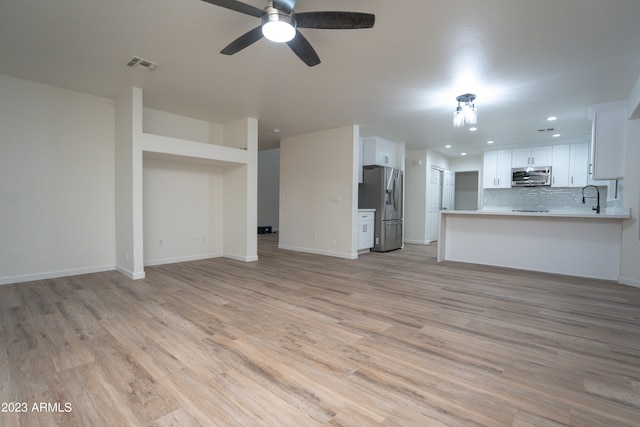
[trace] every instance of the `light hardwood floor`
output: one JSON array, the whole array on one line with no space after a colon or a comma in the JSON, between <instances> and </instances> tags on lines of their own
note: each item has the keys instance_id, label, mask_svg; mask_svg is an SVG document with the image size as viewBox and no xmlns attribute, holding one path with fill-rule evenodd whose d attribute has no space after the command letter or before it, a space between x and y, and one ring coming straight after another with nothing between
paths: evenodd
<instances>
[{"instance_id":1,"label":"light hardwood floor","mask_svg":"<svg viewBox=\"0 0 640 427\"><path fill-rule=\"evenodd\" d=\"M0 400L7 411L14 402L27 403L27 412L0 412L0 426L521 426L640 426L640 289L603 281L452 264L436 265L435 246L409 246L396 252L365 254L355 261L277 250L276 234L259 238L259 262L247 263L218 259L146 268L147 278L136 282L112 272L0 286Z\"/></svg>"}]
</instances>

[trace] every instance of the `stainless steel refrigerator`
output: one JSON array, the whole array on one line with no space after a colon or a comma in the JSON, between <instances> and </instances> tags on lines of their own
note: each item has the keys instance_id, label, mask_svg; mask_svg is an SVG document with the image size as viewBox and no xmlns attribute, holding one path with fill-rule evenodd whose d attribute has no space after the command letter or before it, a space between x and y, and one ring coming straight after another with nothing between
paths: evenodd
<instances>
[{"instance_id":1,"label":"stainless steel refrigerator","mask_svg":"<svg viewBox=\"0 0 640 427\"><path fill-rule=\"evenodd\" d=\"M397 169L381 166L364 166L363 171L363 181L359 186L359 209L375 209L375 227L373 251L384 252L401 248L402 244L403 222L403 173Z\"/></svg>"}]
</instances>

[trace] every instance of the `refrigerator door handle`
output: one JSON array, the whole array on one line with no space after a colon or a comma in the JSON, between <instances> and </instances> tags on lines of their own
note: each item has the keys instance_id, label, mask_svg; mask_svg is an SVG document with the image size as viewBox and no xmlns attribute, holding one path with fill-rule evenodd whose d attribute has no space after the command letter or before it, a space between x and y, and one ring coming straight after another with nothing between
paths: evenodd
<instances>
[{"instance_id":1,"label":"refrigerator door handle","mask_svg":"<svg viewBox=\"0 0 640 427\"><path fill-rule=\"evenodd\" d=\"M395 211L399 210L398 209L398 193L397 178L396 178L393 183L393 206Z\"/></svg>"}]
</instances>

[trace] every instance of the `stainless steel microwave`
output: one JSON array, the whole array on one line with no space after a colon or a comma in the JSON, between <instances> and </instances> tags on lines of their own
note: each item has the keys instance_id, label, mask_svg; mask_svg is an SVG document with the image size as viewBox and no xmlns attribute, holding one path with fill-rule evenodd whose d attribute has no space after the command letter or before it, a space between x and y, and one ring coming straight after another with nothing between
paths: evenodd
<instances>
[{"instance_id":1,"label":"stainless steel microwave","mask_svg":"<svg viewBox=\"0 0 640 427\"><path fill-rule=\"evenodd\" d=\"M512 171L512 187L529 186L551 186L551 167L549 166L542 167L538 166L533 167L513 168Z\"/></svg>"}]
</instances>

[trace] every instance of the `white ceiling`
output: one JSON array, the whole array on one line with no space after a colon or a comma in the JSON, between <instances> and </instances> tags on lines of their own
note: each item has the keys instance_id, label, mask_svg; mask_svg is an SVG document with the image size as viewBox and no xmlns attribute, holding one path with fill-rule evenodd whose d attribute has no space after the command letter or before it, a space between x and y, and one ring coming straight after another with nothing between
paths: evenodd
<instances>
[{"instance_id":1,"label":"white ceiling","mask_svg":"<svg viewBox=\"0 0 640 427\"><path fill-rule=\"evenodd\" d=\"M536 130L553 126L563 139L581 138L591 132L585 109L590 104L626 99L640 73L640 0L298 0L295 11L338 10L374 13L377 21L371 30L300 30L316 49L323 63L310 69L286 46L263 40L232 56L218 54L228 43L259 24L259 19L196 0L0 0L0 73L111 98L125 88L137 85L145 91L145 106L220 123L250 116L259 119L259 145L261 149L276 147L280 138L358 123L364 136L376 135L407 144L407 149L430 148L452 156L479 154L490 139L498 146L551 140L550 133L541 134ZM456 96L468 92L476 94L479 118L476 132L451 127ZM159 63L163 68L153 73L125 66L134 55ZM245 0L260 9L267 1ZM545 117L556 115L557 121L549 125Z\"/></svg>"}]
</instances>

